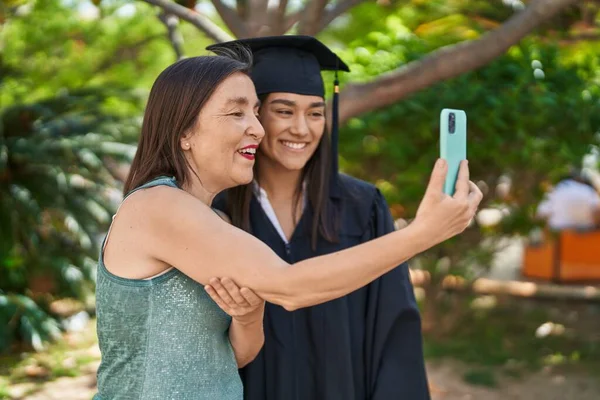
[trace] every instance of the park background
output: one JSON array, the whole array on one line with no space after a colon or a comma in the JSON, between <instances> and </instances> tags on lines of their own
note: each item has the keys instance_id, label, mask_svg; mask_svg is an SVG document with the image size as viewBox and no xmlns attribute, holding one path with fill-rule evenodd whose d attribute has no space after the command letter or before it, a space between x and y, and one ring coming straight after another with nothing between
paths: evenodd
<instances>
[{"instance_id":1,"label":"park background","mask_svg":"<svg viewBox=\"0 0 600 400\"><path fill-rule=\"evenodd\" d=\"M412 275L423 316L425 351L433 399L600 399L600 296L594 283L565 284L527 279L521 271L526 236L541 226L533 214L548 187L575 166L597 172L600 116L600 0L305 0L1 0L0 5L0 399L90 399L99 358L95 334L94 283L98 247L119 202L127 166L134 153L146 98L156 75L179 58L206 54L206 45L234 38L294 33L314 35L335 50L352 69L341 76L340 117L340 165L343 171L376 184L386 197L399 229L413 217L438 149L439 112L443 108L465 109L468 116L468 147L471 175L485 194L479 215L464 234L411 261Z\"/></svg>"}]
</instances>

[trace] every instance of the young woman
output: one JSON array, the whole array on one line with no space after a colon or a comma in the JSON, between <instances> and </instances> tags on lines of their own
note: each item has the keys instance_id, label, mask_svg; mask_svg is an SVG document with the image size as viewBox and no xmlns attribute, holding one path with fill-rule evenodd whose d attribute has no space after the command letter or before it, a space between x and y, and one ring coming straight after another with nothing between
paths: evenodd
<instances>
[{"instance_id":1,"label":"young woman","mask_svg":"<svg viewBox=\"0 0 600 400\"><path fill-rule=\"evenodd\" d=\"M98 373L98 399L242 399L242 384L237 370L254 358L262 343L262 317L260 310L250 318L229 318L210 298L203 287L214 276L228 276L242 286L250 288L260 297L291 310L324 302L347 294L375 279L416 254L463 231L473 215L481 195L469 181L467 164L462 167L455 197L444 196L441 189L447 169L441 160L435 167L418 218L406 229L350 249L290 265L259 240L222 220L210 207L215 195L223 190L252 181L255 152L265 133L256 116L259 103L246 63L225 56L188 58L178 62L161 73L154 84L149 97L138 147L125 188L127 195L115 217L100 254L97 283L97 327L102 360Z\"/></svg>"},{"instance_id":2,"label":"young woman","mask_svg":"<svg viewBox=\"0 0 600 400\"><path fill-rule=\"evenodd\" d=\"M220 196L214 205L231 216L235 225L248 231L265 243L287 262L295 262L349 248L394 231L394 224L384 198L374 185L337 173L337 131L332 134L333 144L326 133L326 118L322 69L348 70L344 62L315 38L303 36L281 36L236 41L209 46L215 52L245 46L254 52L254 65L251 75L262 103L258 115L266 133L258 150L253 183L232 189L224 196ZM429 398L429 394L422 349L420 317L405 263L368 285L344 297L316 306L290 312L276 304L267 304L264 323L265 345L255 360L242 370L246 400L309 399L313 400L360 399L384 400L393 399L420 400ZM217 303L228 304L227 313L236 304L220 284L211 294Z\"/></svg>"}]
</instances>

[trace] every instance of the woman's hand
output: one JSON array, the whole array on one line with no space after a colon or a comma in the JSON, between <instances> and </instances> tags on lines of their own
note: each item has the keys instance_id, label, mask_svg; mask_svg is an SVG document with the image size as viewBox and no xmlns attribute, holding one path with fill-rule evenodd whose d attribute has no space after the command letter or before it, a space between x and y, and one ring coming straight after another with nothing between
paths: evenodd
<instances>
[{"instance_id":1,"label":"woman's hand","mask_svg":"<svg viewBox=\"0 0 600 400\"><path fill-rule=\"evenodd\" d=\"M246 325L258 322L262 322L264 311L265 302L251 290L245 287L240 289L231 278L212 278L205 287L205 289L209 295L217 304L221 309L229 315L237 322L243 325Z\"/></svg>"},{"instance_id":2,"label":"woman's hand","mask_svg":"<svg viewBox=\"0 0 600 400\"><path fill-rule=\"evenodd\" d=\"M211 278L205 289L212 299L218 304L221 309L233 318L229 331L229 337L236 359L239 368L243 368L255 358L264 344L263 319L265 302L251 290L245 287L240 289L231 278Z\"/></svg>"},{"instance_id":3,"label":"woman's hand","mask_svg":"<svg viewBox=\"0 0 600 400\"><path fill-rule=\"evenodd\" d=\"M425 194L417 212L414 222L430 233L437 243L444 241L464 231L474 217L483 196L480 190L469 178L468 162L462 160L456 184L455 194L451 196L446 195L443 190L445 180L448 169L446 161L442 159L438 159L433 171Z\"/></svg>"}]
</instances>

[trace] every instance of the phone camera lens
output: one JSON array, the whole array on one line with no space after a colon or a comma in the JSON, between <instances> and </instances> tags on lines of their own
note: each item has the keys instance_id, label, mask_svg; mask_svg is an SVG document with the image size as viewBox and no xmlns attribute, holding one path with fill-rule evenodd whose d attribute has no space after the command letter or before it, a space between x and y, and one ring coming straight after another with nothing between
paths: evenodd
<instances>
[{"instance_id":1,"label":"phone camera lens","mask_svg":"<svg viewBox=\"0 0 600 400\"><path fill-rule=\"evenodd\" d=\"M454 113L450 113L449 116L448 125L449 133L453 134L454 132L455 134L455 115Z\"/></svg>"}]
</instances>

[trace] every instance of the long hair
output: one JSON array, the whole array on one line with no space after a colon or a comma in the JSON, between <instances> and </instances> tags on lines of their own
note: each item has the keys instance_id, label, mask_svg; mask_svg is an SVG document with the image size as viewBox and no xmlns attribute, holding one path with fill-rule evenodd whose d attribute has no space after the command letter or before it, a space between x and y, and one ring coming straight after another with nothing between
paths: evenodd
<instances>
[{"instance_id":1,"label":"long hair","mask_svg":"<svg viewBox=\"0 0 600 400\"><path fill-rule=\"evenodd\" d=\"M237 54L195 57L181 60L166 68L158 77L154 83L149 96L137 149L124 188L125 194L154 178L165 175L174 177L180 186L190 181L190 167L180 147L181 137L193 127L201 110L220 83L230 76L238 72L248 74L251 63L251 53L238 49Z\"/></svg>"},{"instance_id":2,"label":"long hair","mask_svg":"<svg viewBox=\"0 0 600 400\"><path fill-rule=\"evenodd\" d=\"M326 128L314 153L303 169L294 198L294 210L298 209L296 205L301 201L303 189L302 185L307 182L306 188L309 208L312 212L311 231L311 247L315 251L319 236L332 243L338 242L339 218L339 208L330 200L329 183L331 172L331 140ZM251 234L250 217L250 205L253 194L253 183L228 189L226 193L226 209L234 225ZM254 177L258 176L258 163L254 164ZM260 100L263 105L268 95L261 95Z\"/></svg>"}]
</instances>

